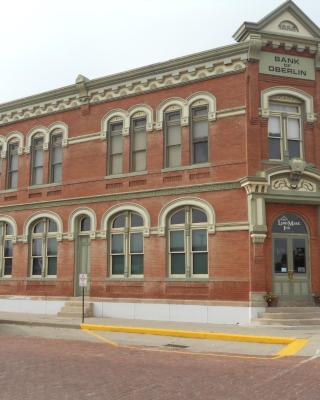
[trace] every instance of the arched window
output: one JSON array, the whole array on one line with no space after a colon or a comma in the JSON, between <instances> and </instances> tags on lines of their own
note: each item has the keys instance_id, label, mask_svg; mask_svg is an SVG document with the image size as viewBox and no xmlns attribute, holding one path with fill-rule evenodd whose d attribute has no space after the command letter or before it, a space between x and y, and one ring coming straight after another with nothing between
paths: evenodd
<instances>
[{"instance_id":1,"label":"arched window","mask_svg":"<svg viewBox=\"0 0 320 400\"><path fill-rule=\"evenodd\" d=\"M31 230L30 235L31 239L30 248L30 265L30 275L36 277L55 277L57 274L57 230L58 230L56 222L48 218L42 218L35 221L35 223L31 225Z\"/></svg>"},{"instance_id":2,"label":"arched window","mask_svg":"<svg viewBox=\"0 0 320 400\"><path fill-rule=\"evenodd\" d=\"M164 118L164 128L165 138L164 142L165 146L165 167L175 167L181 165L182 141L181 134L181 110L176 106L171 106L165 111Z\"/></svg>"},{"instance_id":3,"label":"arched window","mask_svg":"<svg viewBox=\"0 0 320 400\"><path fill-rule=\"evenodd\" d=\"M123 121L118 119L120 117L113 117L109 123L108 132L109 132L108 143L108 171L109 175L114 175L123 173L123 138L122 134L123 130Z\"/></svg>"},{"instance_id":4,"label":"arched window","mask_svg":"<svg viewBox=\"0 0 320 400\"><path fill-rule=\"evenodd\" d=\"M286 160L294 158L303 158L302 133L302 108L303 104L300 100L290 96L275 96L270 98L269 109L268 131L269 153L269 159L274 160Z\"/></svg>"},{"instance_id":5,"label":"arched window","mask_svg":"<svg viewBox=\"0 0 320 400\"><path fill-rule=\"evenodd\" d=\"M0 250L1 254L0 267L0 276L4 277L8 277L12 275L12 271L13 249L13 228L9 223L1 221L0 224Z\"/></svg>"},{"instance_id":6,"label":"arched window","mask_svg":"<svg viewBox=\"0 0 320 400\"><path fill-rule=\"evenodd\" d=\"M144 258L143 219L139 214L129 211L117 215L111 220L109 249L110 265L110 275L114 277L136 277L143 276L144 270Z\"/></svg>"},{"instance_id":7,"label":"arched window","mask_svg":"<svg viewBox=\"0 0 320 400\"><path fill-rule=\"evenodd\" d=\"M168 226L168 239L169 273L170 277L204 277L208 276L208 271L207 216L202 210L190 206L186 206L172 212L169 217Z\"/></svg>"},{"instance_id":8,"label":"arched window","mask_svg":"<svg viewBox=\"0 0 320 400\"><path fill-rule=\"evenodd\" d=\"M147 138L146 131L146 116L140 116L139 114L132 117L131 122L131 126L130 145L131 149L130 162L130 171L135 172L141 171L145 171L146 169Z\"/></svg>"},{"instance_id":9,"label":"arched window","mask_svg":"<svg viewBox=\"0 0 320 400\"><path fill-rule=\"evenodd\" d=\"M7 151L8 151L7 156L7 165L6 188L9 189L13 189L17 188L18 182L19 157L18 154L19 146L19 142L14 141L10 141L8 144Z\"/></svg>"},{"instance_id":10,"label":"arched window","mask_svg":"<svg viewBox=\"0 0 320 400\"><path fill-rule=\"evenodd\" d=\"M191 164L204 163L208 161L208 132L209 128L208 119L208 105L204 103L200 105L199 104L192 106L190 111L191 117L191 125L190 129L191 135Z\"/></svg>"},{"instance_id":11,"label":"arched window","mask_svg":"<svg viewBox=\"0 0 320 400\"><path fill-rule=\"evenodd\" d=\"M43 182L43 169L44 165L43 152L43 147L44 141L43 137L39 137L35 136L32 139L32 149L31 158L32 156L31 165L31 185L35 185L42 184Z\"/></svg>"},{"instance_id":12,"label":"arched window","mask_svg":"<svg viewBox=\"0 0 320 400\"><path fill-rule=\"evenodd\" d=\"M60 130L55 130L50 134L49 155L49 183L60 183L62 180L62 145L63 135Z\"/></svg>"},{"instance_id":13,"label":"arched window","mask_svg":"<svg viewBox=\"0 0 320 400\"><path fill-rule=\"evenodd\" d=\"M85 215L85 216L80 217L79 224L79 232L87 232L91 230L91 224L90 217Z\"/></svg>"}]
</instances>

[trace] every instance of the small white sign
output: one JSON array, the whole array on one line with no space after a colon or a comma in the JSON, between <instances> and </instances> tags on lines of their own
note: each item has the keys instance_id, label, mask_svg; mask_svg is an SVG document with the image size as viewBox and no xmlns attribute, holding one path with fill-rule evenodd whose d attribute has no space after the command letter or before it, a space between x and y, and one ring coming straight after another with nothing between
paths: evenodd
<instances>
[{"instance_id":1,"label":"small white sign","mask_svg":"<svg viewBox=\"0 0 320 400\"><path fill-rule=\"evenodd\" d=\"M80 274L79 275L79 286L82 287L87 287L87 274L82 273Z\"/></svg>"}]
</instances>

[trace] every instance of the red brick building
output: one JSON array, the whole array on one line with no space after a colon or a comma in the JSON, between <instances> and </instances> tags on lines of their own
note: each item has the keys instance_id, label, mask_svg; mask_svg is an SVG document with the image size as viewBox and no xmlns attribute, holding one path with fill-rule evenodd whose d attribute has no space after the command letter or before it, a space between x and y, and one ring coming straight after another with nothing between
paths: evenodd
<instances>
[{"instance_id":1,"label":"red brick building","mask_svg":"<svg viewBox=\"0 0 320 400\"><path fill-rule=\"evenodd\" d=\"M267 291L273 291L283 303L304 303L312 300L312 295L320 292L319 238L320 127L317 119L320 91L320 29L290 0L256 23L244 23L233 36L238 43L91 81L79 75L74 85L0 105L1 184L0 201L1 263L0 268L0 310L56 313L67 297L79 296L78 273L87 273L89 278L88 295L94 303L95 315L102 315L209 322L247 322L265 306L263 298Z\"/></svg>"}]
</instances>

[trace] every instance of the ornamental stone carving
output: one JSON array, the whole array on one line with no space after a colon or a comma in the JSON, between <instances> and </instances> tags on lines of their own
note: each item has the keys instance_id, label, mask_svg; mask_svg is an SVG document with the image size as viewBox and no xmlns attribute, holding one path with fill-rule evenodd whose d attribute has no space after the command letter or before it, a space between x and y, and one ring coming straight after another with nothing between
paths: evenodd
<instances>
[{"instance_id":1,"label":"ornamental stone carving","mask_svg":"<svg viewBox=\"0 0 320 400\"><path fill-rule=\"evenodd\" d=\"M272 190L279 190L286 191L293 190L299 192L316 192L317 190L317 185L313 182L309 181L305 179L300 179L298 182L289 180L288 178L282 178L272 181L272 182L271 186Z\"/></svg>"}]
</instances>

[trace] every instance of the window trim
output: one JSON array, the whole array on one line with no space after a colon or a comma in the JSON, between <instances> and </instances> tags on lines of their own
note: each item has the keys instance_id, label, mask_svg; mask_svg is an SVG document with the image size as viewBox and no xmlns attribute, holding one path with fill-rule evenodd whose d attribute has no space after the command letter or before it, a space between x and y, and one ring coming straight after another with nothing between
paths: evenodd
<instances>
[{"instance_id":1,"label":"window trim","mask_svg":"<svg viewBox=\"0 0 320 400\"><path fill-rule=\"evenodd\" d=\"M168 216L167 233L167 277L174 279L191 279L196 278L209 279L209 247L208 243L209 239L209 234L208 225L209 227L208 217L205 211L200 207L189 205L176 208L170 212ZM193 253L199 253L199 251L195 252L192 249L192 234L193 230L203 230L206 229L206 251L200 251L207 254L207 274L193 274ZM184 231L184 243L185 265L185 274L172 274L171 255L173 252L170 251L170 240L171 238L170 234L175 231ZM197 209L206 215L207 219L207 222L196 223L192 223L192 209ZM171 217L181 210L185 210L185 222L182 224L171 224Z\"/></svg>"},{"instance_id":2,"label":"window trim","mask_svg":"<svg viewBox=\"0 0 320 400\"><path fill-rule=\"evenodd\" d=\"M44 138L41 134L41 136L34 135L32 138L31 153L31 158L30 179L30 186L42 185L44 182L44 178L43 174L44 170ZM35 165L36 152L39 150L43 151L42 152L42 165L37 167ZM42 178L41 183L36 183L35 180L35 175L36 169L40 169L41 167L42 173ZM36 140L37 141L41 139L41 144L35 144Z\"/></svg>"},{"instance_id":3,"label":"window trim","mask_svg":"<svg viewBox=\"0 0 320 400\"><path fill-rule=\"evenodd\" d=\"M304 137L303 132L302 103L292 103L276 101L277 100L270 100L270 104L278 105L277 104L281 105L294 106L298 108L298 112L291 112L272 110L270 108L270 111L268 123L269 123L271 117L278 117L280 120L280 159L270 157L269 148L269 140L273 138L270 134L268 125L268 161L285 161L290 159L289 155L288 136L288 119L295 119L299 121L299 141L300 145L299 147L300 151L300 155L299 159L304 160ZM292 158L297 158L296 156Z\"/></svg>"},{"instance_id":4,"label":"window trim","mask_svg":"<svg viewBox=\"0 0 320 400\"><path fill-rule=\"evenodd\" d=\"M17 141L10 141L8 144L7 158L6 179L6 189L12 190L17 190L18 186L19 172L19 142ZM11 161L10 159L12 155L16 155L18 158L17 169L12 171L11 166ZM13 173L17 173L17 185L13 187L12 184L12 175ZM16 147L13 151L11 146L15 146Z\"/></svg>"},{"instance_id":5,"label":"window trim","mask_svg":"<svg viewBox=\"0 0 320 400\"><path fill-rule=\"evenodd\" d=\"M147 132L147 120L146 116L142 116L138 117L132 117L130 123L130 158L129 169L129 173L142 172L146 171L147 169L147 137L148 139ZM140 133L142 132L146 133L145 134L145 149L143 150L134 151L133 147L136 133ZM142 153L143 151L145 155L145 169L142 170L138 170L133 167L134 154L138 153ZM141 128L135 128L135 121L137 121L138 120L144 120L144 126Z\"/></svg>"},{"instance_id":6,"label":"window trim","mask_svg":"<svg viewBox=\"0 0 320 400\"><path fill-rule=\"evenodd\" d=\"M12 276L13 262L13 245L15 241L14 231L14 227L6 221L1 220L0 225L2 226L2 230L3 234L1 237L0 246L0 253L1 257L0 262L0 278L7 279L11 278ZM10 257L5 257L5 242L7 241L11 241L12 251L12 256ZM5 274L5 261L7 258L11 258L11 274ZM10 225L11 231L12 229L12 234L7 234L7 226Z\"/></svg>"},{"instance_id":7,"label":"window trim","mask_svg":"<svg viewBox=\"0 0 320 400\"><path fill-rule=\"evenodd\" d=\"M181 109L178 109L174 110L168 110L164 112L164 168L170 168L181 167L182 165L182 126L181 121L182 115L182 111ZM168 149L171 147L177 147L177 145L169 146L168 145L168 133L169 129L167 129L171 126L179 126L180 128L180 139L181 137L180 144L180 161L179 165L174 165L176 166L169 165ZM178 113L179 111L179 122L178 120L173 122L168 121L168 118L170 114L174 114Z\"/></svg>"},{"instance_id":8,"label":"window trim","mask_svg":"<svg viewBox=\"0 0 320 400\"><path fill-rule=\"evenodd\" d=\"M59 131L60 132L53 132L50 134L49 151L49 173L48 180L49 184L61 184L62 182L62 175L63 155L63 133ZM58 165L61 165L61 177L60 181L54 181L53 178L54 174L52 169ZM61 162L57 163L54 163L53 160L54 156L53 153L55 148L61 148ZM58 145L54 145L53 142L56 137L60 137L61 139Z\"/></svg>"},{"instance_id":9,"label":"window trim","mask_svg":"<svg viewBox=\"0 0 320 400\"><path fill-rule=\"evenodd\" d=\"M190 116L191 114L189 131L190 133L189 138L190 144L189 149L190 147L189 155L190 153L190 163L191 165L195 165L207 163L209 162L209 128L210 128L208 115L209 111L209 105L205 103L204 104L191 106L190 109ZM194 149L194 144L197 143L202 143L205 141L201 140L196 141L193 134L194 132L194 122L198 122L199 121L207 121L207 141L206 139L207 147L207 161L195 162ZM205 106L207 111L206 116L202 116L198 117L194 116L194 111L201 108L204 108Z\"/></svg>"},{"instance_id":10,"label":"window trim","mask_svg":"<svg viewBox=\"0 0 320 400\"><path fill-rule=\"evenodd\" d=\"M111 119L108 124L108 131L107 152L107 159L108 157L107 163L108 167L107 168L107 176L110 175L115 176L123 173L124 168L123 170L124 149L123 136L124 122L121 118L120 120L115 120ZM112 138L118 136L122 137L121 138L121 145L122 149L121 153L116 153L112 154ZM118 155L121 154L121 172L117 173L114 172L112 166L112 158L114 155ZM119 125L121 124L121 129L117 130L115 134L112 131L112 126L115 125Z\"/></svg>"},{"instance_id":11,"label":"window trim","mask_svg":"<svg viewBox=\"0 0 320 400\"><path fill-rule=\"evenodd\" d=\"M145 246L144 241L144 225L137 227L131 227L131 214L137 214L141 218L144 224L144 219L142 215L134 211L126 210L113 215L109 222L108 253L108 257L109 271L108 276L112 279L143 279L144 277ZM143 256L143 274L132 274L131 265L131 256L135 254L139 254ZM130 242L131 234L136 233L141 234L142 238L142 253L131 253ZM113 274L112 261L112 255L123 255L124 259L124 274ZM123 252L112 254L112 239L113 235L123 235ZM115 219L122 215L126 216L125 217L125 223L124 227L119 228L115 228L112 226Z\"/></svg>"}]
</instances>

